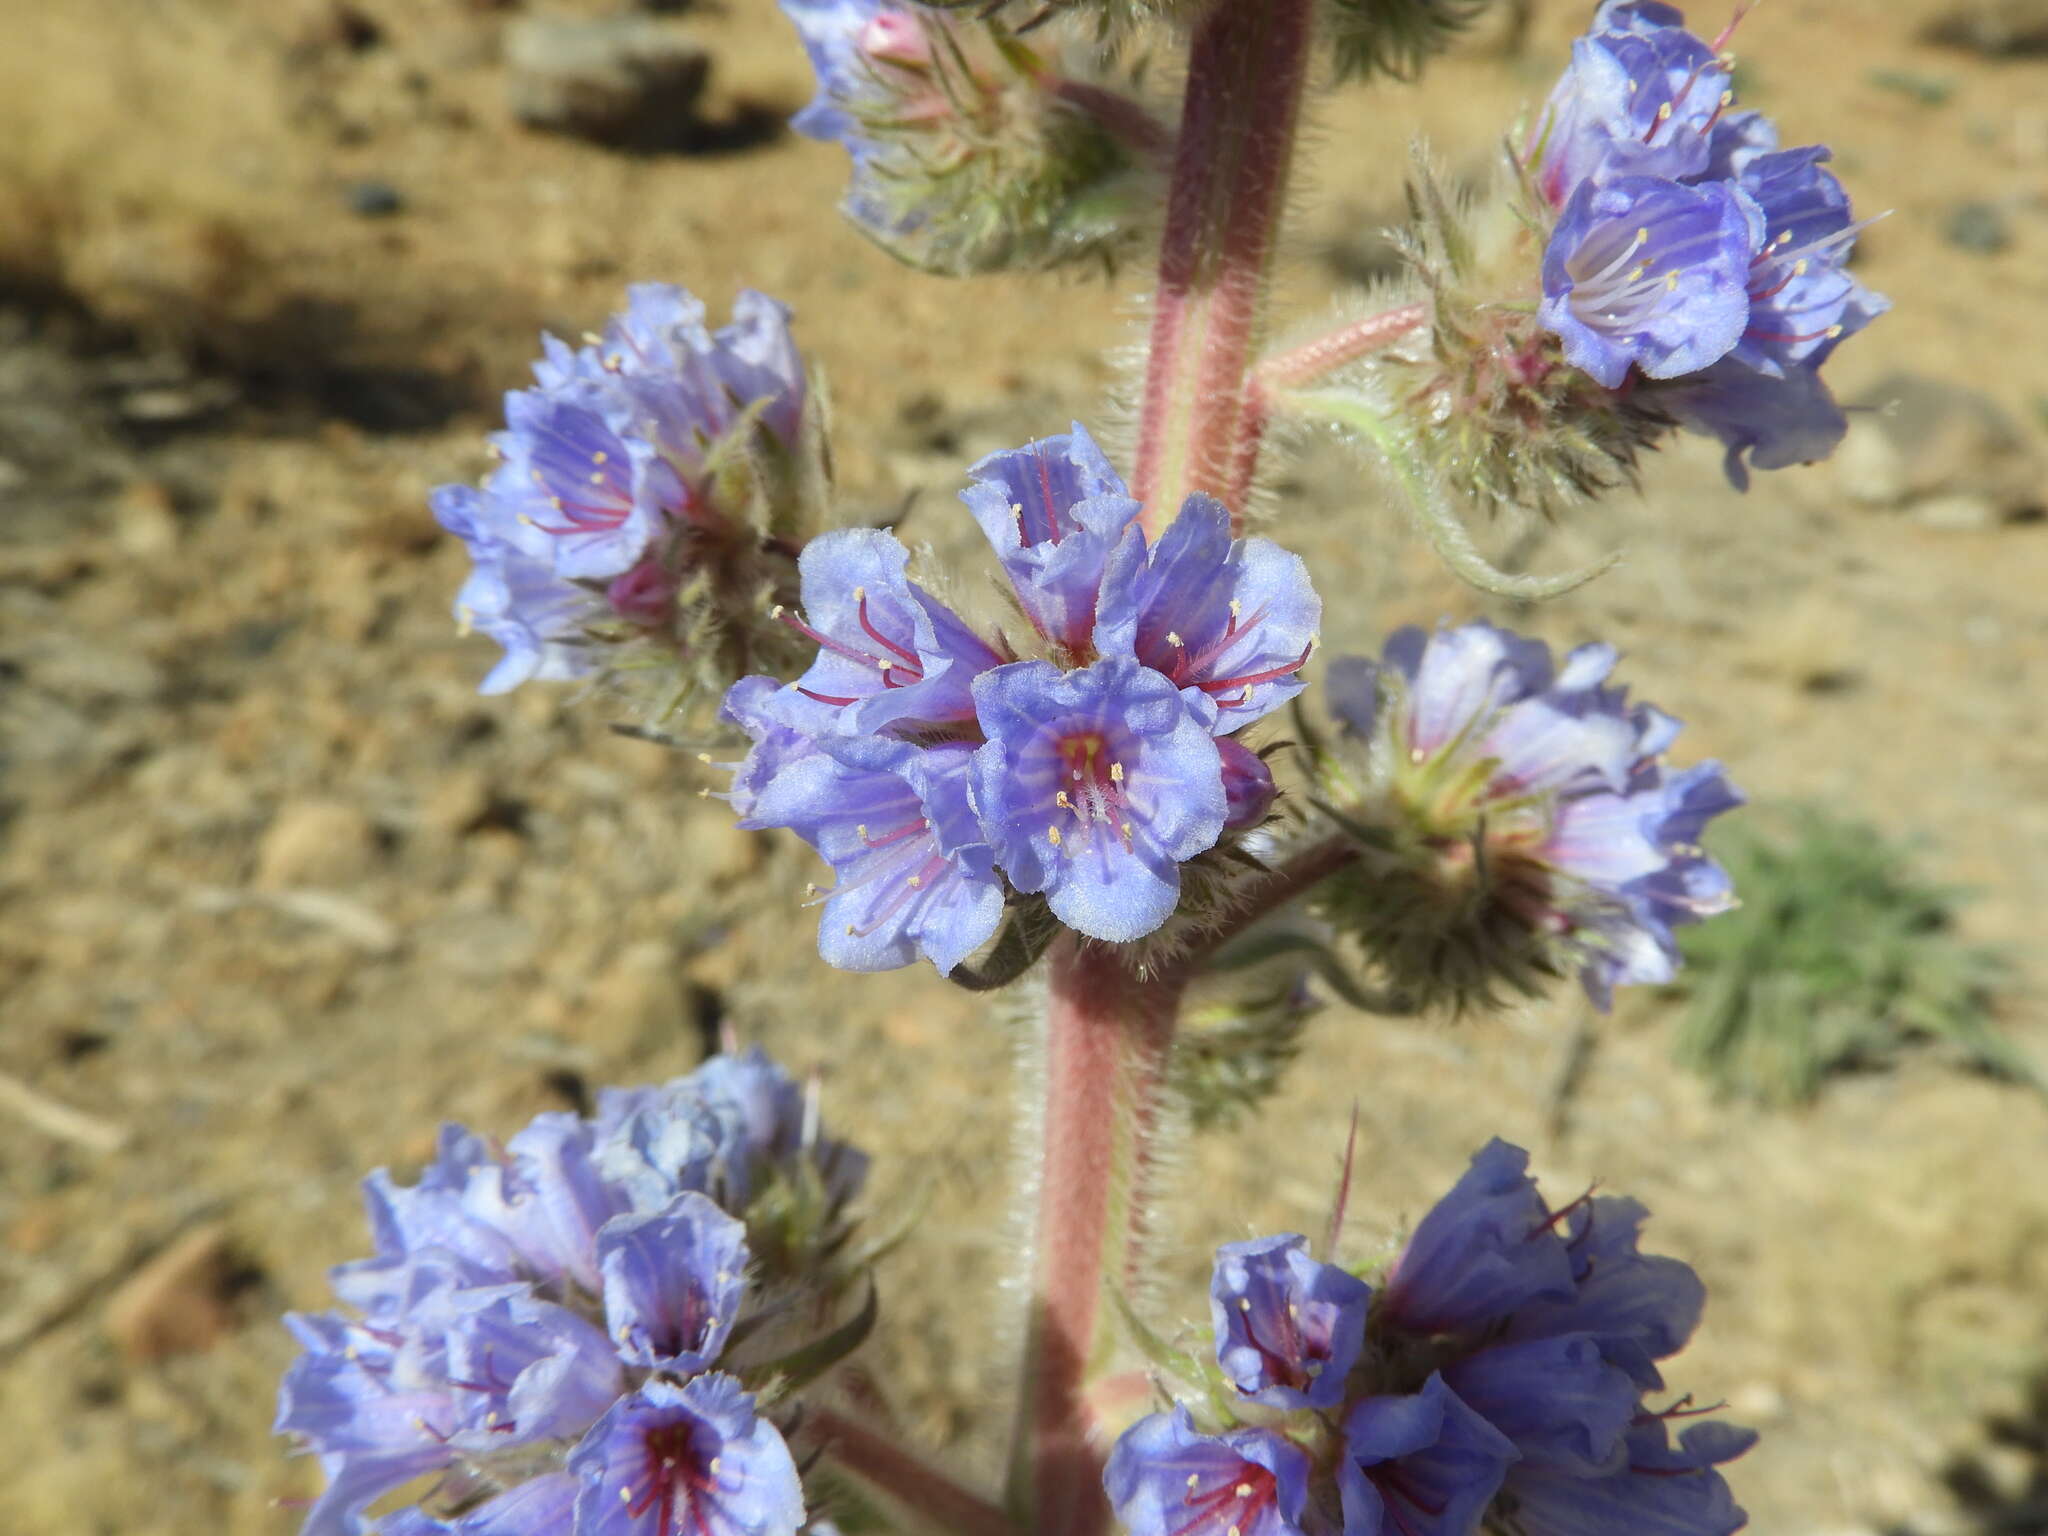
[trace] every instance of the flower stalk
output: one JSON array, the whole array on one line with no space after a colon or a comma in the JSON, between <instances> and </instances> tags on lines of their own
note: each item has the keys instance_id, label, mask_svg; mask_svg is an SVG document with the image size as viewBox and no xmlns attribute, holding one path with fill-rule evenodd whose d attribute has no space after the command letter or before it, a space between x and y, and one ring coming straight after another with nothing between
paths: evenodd
<instances>
[{"instance_id":1,"label":"flower stalk","mask_svg":"<svg viewBox=\"0 0 2048 1536\"><path fill-rule=\"evenodd\" d=\"M1270 0L1262 5L1219 5L1200 23L1192 41L1187 89L1162 241L1141 419L1135 490L1145 504L1144 527L1155 538L1191 492L1208 492L1225 502L1239 521L1257 462L1262 416L1257 407L1253 367L1266 328L1266 300L1311 55L1313 0Z\"/></svg>"},{"instance_id":2,"label":"flower stalk","mask_svg":"<svg viewBox=\"0 0 2048 1536\"><path fill-rule=\"evenodd\" d=\"M1044 1030L1044 1101L1030 1307L1018 1430L1012 1456L1010 1500L1013 1516L1026 1528L1072 1536L1093 1536L1108 1529L1110 1514L1102 1483L1103 1460L1087 1392L1090 1376L1104 1361L1114 1307L1109 1293L1125 1286L1137 1271L1147 1233L1148 1188L1171 1043L1185 981L1178 975L1142 976L1129 966L1125 951L1066 934L1053 947Z\"/></svg>"}]
</instances>

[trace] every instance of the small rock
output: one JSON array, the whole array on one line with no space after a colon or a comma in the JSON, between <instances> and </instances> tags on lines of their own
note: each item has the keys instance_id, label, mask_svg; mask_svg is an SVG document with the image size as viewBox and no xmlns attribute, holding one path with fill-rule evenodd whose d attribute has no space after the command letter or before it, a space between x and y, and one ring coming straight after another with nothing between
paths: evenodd
<instances>
[{"instance_id":1,"label":"small rock","mask_svg":"<svg viewBox=\"0 0 2048 1536\"><path fill-rule=\"evenodd\" d=\"M524 125L620 148L655 150L686 147L698 132L698 105L709 76L711 57L704 48L649 17L623 16L589 20L546 17L525 18L508 26L504 39L512 115Z\"/></svg>"},{"instance_id":2,"label":"small rock","mask_svg":"<svg viewBox=\"0 0 2048 1536\"><path fill-rule=\"evenodd\" d=\"M1916 503L1911 514L1914 522L1929 529L1956 532L1981 531L1996 526L2001 520L1999 508L1991 498L1980 493L1964 491L1941 494Z\"/></svg>"},{"instance_id":3,"label":"small rock","mask_svg":"<svg viewBox=\"0 0 2048 1536\"><path fill-rule=\"evenodd\" d=\"M109 1297L105 1316L105 1327L124 1357L131 1361L147 1361L174 1354L205 1351L238 1325L232 1302L240 1280L225 1227L215 1222L190 1231L141 1267Z\"/></svg>"},{"instance_id":4,"label":"small rock","mask_svg":"<svg viewBox=\"0 0 2048 1536\"><path fill-rule=\"evenodd\" d=\"M2023 431L1993 399L1968 387L1918 375L1901 374L1890 377L1858 399L1837 470L1844 493L1868 505L1904 509L1941 496L1964 492L1987 499L1997 518L2019 518L2026 508L2040 505L2043 466Z\"/></svg>"},{"instance_id":5,"label":"small rock","mask_svg":"<svg viewBox=\"0 0 2048 1536\"><path fill-rule=\"evenodd\" d=\"M2005 213L1993 203L1973 202L1957 207L1946 222L1944 232L1949 244L1977 254L1996 254L2011 245L2011 233Z\"/></svg>"},{"instance_id":6,"label":"small rock","mask_svg":"<svg viewBox=\"0 0 2048 1536\"><path fill-rule=\"evenodd\" d=\"M373 179L351 183L346 190L346 200L350 211L360 217L371 218L388 217L402 212L406 205L404 196L396 187L385 181Z\"/></svg>"},{"instance_id":7,"label":"small rock","mask_svg":"<svg viewBox=\"0 0 2048 1536\"><path fill-rule=\"evenodd\" d=\"M1928 41L1969 50L1992 57L2016 57L2048 53L2048 0L1964 0L1928 24L1923 33Z\"/></svg>"},{"instance_id":8,"label":"small rock","mask_svg":"<svg viewBox=\"0 0 2048 1536\"><path fill-rule=\"evenodd\" d=\"M178 535L176 509L170 492L158 481L140 480L133 483L120 497L115 508L115 540L125 552L144 559L165 554L175 547Z\"/></svg>"},{"instance_id":9,"label":"small rock","mask_svg":"<svg viewBox=\"0 0 2048 1536\"><path fill-rule=\"evenodd\" d=\"M258 848L254 885L269 890L309 886L346 886L363 878L374 865L378 851L376 829L368 816L356 805L331 800L306 800L287 804L276 813Z\"/></svg>"}]
</instances>

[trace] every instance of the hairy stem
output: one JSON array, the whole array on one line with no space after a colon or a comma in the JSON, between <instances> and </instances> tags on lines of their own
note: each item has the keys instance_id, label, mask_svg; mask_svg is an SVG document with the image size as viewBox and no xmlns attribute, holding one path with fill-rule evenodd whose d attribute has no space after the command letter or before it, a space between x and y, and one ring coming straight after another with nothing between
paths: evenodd
<instances>
[{"instance_id":1,"label":"hairy stem","mask_svg":"<svg viewBox=\"0 0 2048 1536\"><path fill-rule=\"evenodd\" d=\"M1150 1142L1158 1124L1168 1056L1184 983L1176 977L1140 977L1123 951L1065 933L1052 948L1045 1029L1044 1102L1031 1294L1018 1435L1012 1458L1010 1503L1021 1524L1050 1536L1101 1536L1111 1520L1101 1483L1104 1460L1087 1394L1090 1373L1101 1365L1115 1311L1107 1295L1126 1285L1139 1266L1146 1229L1147 1189L1154 1169Z\"/></svg>"},{"instance_id":2,"label":"hairy stem","mask_svg":"<svg viewBox=\"0 0 2048 1536\"><path fill-rule=\"evenodd\" d=\"M1405 431L1364 402L1340 391L1310 391L1278 393L1274 402L1281 409L1301 419L1327 423L1356 434L1380 452L1405 494L1415 523L1450 570L1469 585L1494 595L1527 601L1547 600L1568 593L1607 571L1621 559L1618 551L1586 567L1552 576L1514 574L1497 569L1477 547L1448 496L1426 470Z\"/></svg>"},{"instance_id":3,"label":"hairy stem","mask_svg":"<svg viewBox=\"0 0 2048 1536\"><path fill-rule=\"evenodd\" d=\"M809 1408L803 1418L803 1433L823 1454L933 1528L960 1536L1021 1536L1000 1508L915 1458L891 1440L829 1408Z\"/></svg>"},{"instance_id":4,"label":"hairy stem","mask_svg":"<svg viewBox=\"0 0 2048 1536\"><path fill-rule=\"evenodd\" d=\"M1190 492L1203 491L1221 498L1239 519L1256 464L1263 419L1256 397L1252 364L1264 337L1266 297L1311 55L1314 0L1265 0L1214 6L1195 32L1160 257L1135 475L1147 535L1155 538Z\"/></svg>"},{"instance_id":5,"label":"hairy stem","mask_svg":"<svg viewBox=\"0 0 2048 1536\"><path fill-rule=\"evenodd\" d=\"M1429 318L1429 306L1418 301L1363 318L1263 361L1256 370L1256 381L1262 390L1291 388L1313 382L1340 367L1376 352L1420 328Z\"/></svg>"}]
</instances>

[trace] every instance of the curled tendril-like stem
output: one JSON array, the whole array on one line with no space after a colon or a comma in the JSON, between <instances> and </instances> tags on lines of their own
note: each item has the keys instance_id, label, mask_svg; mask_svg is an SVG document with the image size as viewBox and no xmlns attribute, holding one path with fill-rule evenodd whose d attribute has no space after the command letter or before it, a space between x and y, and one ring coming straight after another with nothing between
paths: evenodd
<instances>
[{"instance_id":1,"label":"curled tendril-like stem","mask_svg":"<svg viewBox=\"0 0 2048 1536\"><path fill-rule=\"evenodd\" d=\"M999 990L1017 980L1040 959L1062 928L1041 899L1034 897L1013 908L1006 919L1004 928L985 960L978 967L962 963L947 975L953 984L973 993Z\"/></svg>"},{"instance_id":2,"label":"curled tendril-like stem","mask_svg":"<svg viewBox=\"0 0 2048 1536\"><path fill-rule=\"evenodd\" d=\"M1275 407L1304 419L1324 422L1356 433L1381 453L1402 487L1418 528L1453 574L1475 588L1497 596L1527 601L1547 600L1569 593L1609 570L1622 558L1618 550L1587 566L1550 576L1518 575L1498 569L1479 550L1445 494L1424 469L1403 432L1364 401L1337 391L1286 392L1276 397Z\"/></svg>"}]
</instances>

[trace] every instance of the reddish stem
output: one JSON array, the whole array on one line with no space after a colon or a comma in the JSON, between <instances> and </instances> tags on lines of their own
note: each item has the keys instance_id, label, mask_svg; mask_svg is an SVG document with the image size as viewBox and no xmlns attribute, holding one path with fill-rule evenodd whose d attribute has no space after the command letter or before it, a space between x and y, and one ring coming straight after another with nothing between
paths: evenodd
<instances>
[{"instance_id":1,"label":"reddish stem","mask_svg":"<svg viewBox=\"0 0 2048 1536\"><path fill-rule=\"evenodd\" d=\"M1265 300L1311 54L1314 0L1235 1L1213 7L1195 33L1161 252L1136 467L1136 485L1148 535L1157 537L1189 492L1204 491L1222 498L1239 518L1257 460L1261 415L1255 405L1252 364L1264 332Z\"/></svg>"},{"instance_id":2,"label":"reddish stem","mask_svg":"<svg viewBox=\"0 0 2048 1536\"><path fill-rule=\"evenodd\" d=\"M804 1431L826 1456L939 1529L962 1536L1020 1536L1017 1529L999 1508L909 1454L894 1442L830 1408L808 1408L803 1417Z\"/></svg>"},{"instance_id":3,"label":"reddish stem","mask_svg":"<svg viewBox=\"0 0 2048 1536\"><path fill-rule=\"evenodd\" d=\"M1429 306L1416 302L1372 315L1265 360L1256 368L1256 381L1265 391L1310 383L1341 366L1382 349L1422 326L1429 318Z\"/></svg>"},{"instance_id":4,"label":"reddish stem","mask_svg":"<svg viewBox=\"0 0 2048 1536\"><path fill-rule=\"evenodd\" d=\"M1104 1350L1107 1287L1123 1285L1138 1265L1153 1158L1150 1150L1183 983L1178 977L1138 978L1122 951L1066 933L1052 949L1046 1030L1045 1101L1030 1331L1025 1364L1023 1428L1013 1469L1012 1499L1031 1529L1061 1536L1099 1536L1111 1518L1102 1487L1103 1460L1085 1387Z\"/></svg>"}]
</instances>

